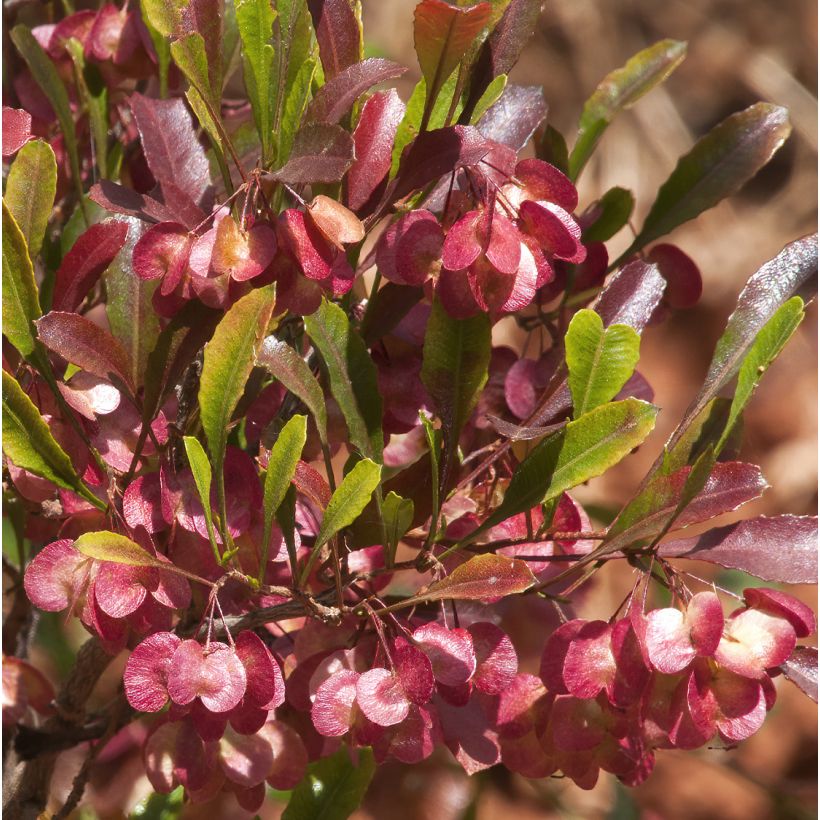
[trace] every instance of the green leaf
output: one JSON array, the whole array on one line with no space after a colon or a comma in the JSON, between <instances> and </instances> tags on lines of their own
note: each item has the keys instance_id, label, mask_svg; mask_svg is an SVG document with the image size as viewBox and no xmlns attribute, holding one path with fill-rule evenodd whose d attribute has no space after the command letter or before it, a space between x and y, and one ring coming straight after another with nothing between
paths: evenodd
<instances>
[{"instance_id":1,"label":"green leaf","mask_svg":"<svg viewBox=\"0 0 820 820\"><path fill-rule=\"evenodd\" d=\"M110 531L97 531L83 533L75 540L74 545L81 554L93 559L131 566L141 566L168 569L170 564L161 561L129 538Z\"/></svg>"},{"instance_id":2,"label":"green leaf","mask_svg":"<svg viewBox=\"0 0 820 820\"><path fill-rule=\"evenodd\" d=\"M659 42L641 51L628 60L624 66L612 72L605 77L585 104L580 119L578 135L569 159L569 175L572 180L577 179L605 130L619 112L630 107L655 86L664 81L686 56L687 43L668 39Z\"/></svg>"},{"instance_id":3,"label":"green leaf","mask_svg":"<svg viewBox=\"0 0 820 820\"><path fill-rule=\"evenodd\" d=\"M508 79L507 74L500 74L493 79L487 87L477 102L470 118L470 124L476 125L487 110L498 101L507 85Z\"/></svg>"},{"instance_id":4,"label":"green leaf","mask_svg":"<svg viewBox=\"0 0 820 820\"><path fill-rule=\"evenodd\" d=\"M310 96L311 86L317 66L317 61L310 57L300 67L288 91L284 106L282 123L277 133L278 137L277 164L283 166L290 157L293 146L294 139Z\"/></svg>"},{"instance_id":5,"label":"green leaf","mask_svg":"<svg viewBox=\"0 0 820 820\"><path fill-rule=\"evenodd\" d=\"M420 412L419 417L424 430L431 461L431 486L432 518L431 531L435 537L438 526L438 520L441 506L439 476L440 475L439 456L442 446L443 436L441 430L434 428L432 422L424 412Z\"/></svg>"},{"instance_id":6,"label":"green leaf","mask_svg":"<svg viewBox=\"0 0 820 820\"><path fill-rule=\"evenodd\" d=\"M664 449L661 471L664 475L670 475L685 466L693 463L705 450L710 445L716 445L726 427L732 400L726 398L716 397L709 402L689 425L684 433L673 446Z\"/></svg>"},{"instance_id":7,"label":"green leaf","mask_svg":"<svg viewBox=\"0 0 820 820\"><path fill-rule=\"evenodd\" d=\"M536 153L537 157L553 165L565 174L568 174L569 158L567 143L563 135L551 125L547 125L544 129L543 133L536 143Z\"/></svg>"},{"instance_id":8,"label":"green leaf","mask_svg":"<svg viewBox=\"0 0 820 820\"><path fill-rule=\"evenodd\" d=\"M213 518L211 504L212 471L208 458L200 442L194 436L184 436L183 440L189 465L195 482L205 518L207 533L218 564L221 560L221 554L217 544L213 524Z\"/></svg>"},{"instance_id":9,"label":"green leaf","mask_svg":"<svg viewBox=\"0 0 820 820\"><path fill-rule=\"evenodd\" d=\"M187 4L188 0L140 0L144 15L155 29L164 37L171 37L181 24L183 10Z\"/></svg>"},{"instance_id":10,"label":"green leaf","mask_svg":"<svg viewBox=\"0 0 820 820\"><path fill-rule=\"evenodd\" d=\"M355 752L344 746L333 755L310 764L307 774L293 792L290 800L282 816L282 820L346 820L361 803L375 771L375 763L372 751L368 748L362 748ZM358 765L354 765L350 758L358 753Z\"/></svg>"},{"instance_id":11,"label":"green leaf","mask_svg":"<svg viewBox=\"0 0 820 820\"><path fill-rule=\"evenodd\" d=\"M226 516L223 465L229 427L233 413L241 397L255 362L256 353L268 328L275 304L274 285L269 285L251 291L232 305L218 325L211 340L205 346L199 393L200 416L207 440L212 464L216 477L220 516L224 529Z\"/></svg>"},{"instance_id":12,"label":"green leaf","mask_svg":"<svg viewBox=\"0 0 820 820\"><path fill-rule=\"evenodd\" d=\"M72 116L67 92L54 64L46 54L29 29L23 24L14 27L11 32L11 39L28 66L34 79L49 101L58 119L66 150L69 156L71 171L77 194L82 201L83 192L75 125Z\"/></svg>"},{"instance_id":13,"label":"green leaf","mask_svg":"<svg viewBox=\"0 0 820 820\"><path fill-rule=\"evenodd\" d=\"M565 340L567 365L569 370L568 381L573 400L574 418L578 418L596 407L606 403L615 397L633 373L639 357L640 337L636 329L624 324L614 324L604 329L602 319L594 310L582 309L576 313L570 323Z\"/></svg>"},{"instance_id":14,"label":"green leaf","mask_svg":"<svg viewBox=\"0 0 820 820\"><path fill-rule=\"evenodd\" d=\"M635 200L631 191L620 187L613 187L602 196L591 208L595 216L595 220L584 229L582 237L583 242L604 242L610 239L627 224L634 208Z\"/></svg>"},{"instance_id":15,"label":"green leaf","mask_svg":"<svg viewBox=\"0 0 820 820\"><path fill-rule=\"evenodd\" d=\"M780 353L805 316L803 300L799 296L795 296L783 304L762 328L741 364L738 374L737 385L730 409L727 424L716 448L719 453L730 435L741 414L765 372Z\"/></svg>"},{"instance_id":16,"label":"green leaf","mask_svg":"<svg viewBox=\"0 0 820 820\"><path fill-rule=\"evenodd\" d=\"M283 427L269 454L264 486L263 506L264 514L264 528L260 566L259 581L263 580L266 567L272 526L276 513L283 501L290 486L307 437L307 417L302 415L295 415Z\"/></svg>"},{"instance_id":17,"label":"green leaf","mask_svg":"<svg viewBox=\"0 0 820 820\"><path fill-rule=\"evenodd\" d=\"M269 0L234 0L235 4L237 24L242 42L244 63L244 79L265 158L269 157L273 133L273 87L271 82L274 51L270 41L272 36L275 13Z\"/></svg>"},{"instance_id":18,"label":"green leaf","mask_svg":"<svg viewBox=\"0 0 820 820\"><path fill-rule=\"evenodd\" d=\"M103 512L107 506L92 493L77 474L69 457L54 438L47 424L36 407L11 375L3 369L2 376L3 425L2 436L2 445L4 453L15 465L44 478L65 489L73 490Z\"/></svg>"},{"instance_id":19,"label":"green leaf","mask_svg":"<svg viewBox=\"0 0 820 820\"><path fill-rule=\"evenodd\" d=\"M266 368L289 391L301 400L313 416L322 443L327 445L327 410L323 391L319 383L304 360L290 345L269 335L264 341L257 355L257 364Z\"/></svg>"},{"instance_id":20,"label":"green leaf","mask_svg":"<svg viewBox=\"0 0 820 820\"><path fill-rule=\"evenodd\" d=\"M538 504L546 502L604 472L619 462L645 440L654 427L658 409L634 397L600 406L567 425L564 429L540 442L514 472L501 505L474 531L464 538L456 547L472 542L478 534L514 515L525 512Z\"/></svg>"},{"instance_id":21,"label":"green leaf","mask_svg":"<svg viewBox=\"0 0 820 820\"><path fill-rule=\"evenodd\" d=\"M306 330L321 357L327 371L331 391L345 418L348 428L351 442L365 457L382 464L383 436L381 423L382 417L382 399L378 386L376 368L363 341L352 327L345 312L338 306L323 299L320 309L304 319Z\"/></svg>"},{"instance_id":22,"label":"green leaf","mask_svg":"<svg viewBox=\"0 0 820 820\"><path fill-rule=\"evenodd\" d=\"M25 238L3 199L2 212L2 311L3 333L19 352L28 359L39 349L33 322L42 315L34 273Z\"/></svg>"},{"instance_id":23,"label":"green leaf","mask_svg":"<svg viewBox=\"0 0 820 820\"><path fill-rule=\"evenodd\" d=\"M764 166L787 138L791 130L787 109L766 103L759 103L730 116L697 142L691 151L681 158L667 181L663 184L639 234L621 258L625 259L644 246L704 212L735 192Z\"/></svg>"},{"instance_id":24,"label":"green leaf","mask_svg":"<svg viewBox=\"0 0 820 820\"><path fill-rule=\"evenodd\" d=\"M196 89L208 107L209 112L214 119L218 118L221 105L221 83L214 82L213 84L205 41L199 32L191 32L172 42L170 48L173 59L191 85Z\"/></svg>"},{"instance_id":25,"label":"green leaf","mask_svg":"<svg viewBox=\"0 0 820 820\"><path fill-rule=\"evenodd\" d=\"M7 178L4 198L13 217L24 237L30 258L35 259L40 252L47 224L54 202L57 179L57 167L55 155L50 145L41 140L34 140L25 144L19 151L12 164Z\"/></svg>"},{"instance_id":26,"label":"green leaf","mask_svg":"<svg viewBox=\"0 0 820 820\"><path fill-rule=\"evenodd\" d=\"M436 299L433 304L425 335L421 379L433 401L434 407L442 422L444 449L441 471L441 485L445 490L461 432L470 416L487 379L491 348L491 326L488 315L481 313L469 319L452 319Z\"/></svg>"},{"instance_id":27,"label":"green leaf","mask_svg":"<svg viewBox=\"0 0 820 820\"><path fill-rule=\"evenodd\" d=\"M389 549L390 563L394 558L398 544L410 527L412 522L414 511L414 504L412 499L404 498L392 491L386 495L382 505L382 510Z\"/></svg>"}]
</instances>

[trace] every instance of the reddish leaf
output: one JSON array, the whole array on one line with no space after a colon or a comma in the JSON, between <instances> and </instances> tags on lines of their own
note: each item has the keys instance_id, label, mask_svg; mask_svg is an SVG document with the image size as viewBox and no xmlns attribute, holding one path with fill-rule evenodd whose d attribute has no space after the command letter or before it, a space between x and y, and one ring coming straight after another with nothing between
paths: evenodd
<instances>
[{"instance_id":1,"label":"reddish leaf","mask_svg":"<svg viewBox=\"0 0 820 820\"><path fill-rule=\"evenodd\" d=\"M529 86L507 85L499 100L487 111L478 123L478 129L484 137L507 146L519 152L527 143L536 129L545 119L547 112L547 106L541 86Z\"/></svg>"},{"instance_id":2,"label":"reddish leaf","mask_svg":"<svg viewBox=\"0 0 820 820\"><path fill-rule=\"evenodd\" d=\"M476 71L481 73L483 64L486 60L489 64L489 75L481 78L487 82L502 74L508 74L516 63L525 45L532 39L541 12L542 0L510 0L502 16L483 48Z\"/></svg>"},{"instance_id":3,"label":"reddish leaf","mask_svg":"<svg viewBox=\"0 0 820 820\"><path fill-rule=\"evenodd\" d=\"M627 324L640 332L647 326L665 291L666 283L655 265L650 265L638 260L623 267L608 283L598 298L591 306L602 318L606 327L618 323Z\"/></svg>"},{"instance_id":4,"label":"reddish leaf","mask_svg":"<svg viewBox=\"0 0 820 820\"><path fill-rule=\"evenodd\" d=\"M53 310L72 312L76 310L124 245L129 227L126 222L111 220L93 225L80 235L63 259L56 273L52 303Z\"/></svg>"},{"instance_id":5,"label":"reddish leaf","mask_svg":"<svg viewBox=\"0 0 820 820\"><path fill-rule=\"evenodd\" d=\"M25 110L3 106L2 113L2 157L10 157L15 153L28 141L32 139L31 128L31 115Z\"/></svg>"},{"instance_id":6,"label":"reddish leaf","mask_svg":"<svg viewBox=\"0 0 820 820\"><path fill-rule=\"evenodd\" d=\"M317 182L335 182L341 179L354 161L355 153L353 138L343 129L337 125L321 123L310 123L297 130L289 160L283 167L272 174L274 179L295 185Z\"/></svg>"},{"instance_id":7,"label":"reddish leaf","mask_svg":"<svg viewBox=\"0 0 820 820\"><path fill-rule=\"evenodd\" d=\"M38 337L48 349L60 355L67 361L94 375L112 380L116 379L127 387L133 394L134 386L130 377L131 365L127 352L113 336L86 318L74 313L52 311L36 321Z\"/></svg>"},{"instance_id":8,"label":"reddish leaf","mask_svg":"<svg viewBox=\"0 0 820 820\"><path fill-rule=\"evenodd\" d=\"M178 220L178 215L159 201L150 196L141 194L131 189L108 180L102 180L91 187L88 195L91 200L109 211L128 216L133 216L149 222L174 222Z\"/></svg>"},{"instance_id":9,"label":"reddish leaf","mask_svg":"<svg viewBox=\"0 0 820 820\"><path fill-rule=\"evenodd\" d=\"M426 592L410 600L483 600L494 599L523 592L533 585L536 579L525 562L491 554L477 556L458 566L445 578L431 585Z\"/></svg>"},{"instance_id":10,"label":"reddish leaf","mask_svg":"<svg viewBox=\"0 0 820 820\"><path fill-rule=\"evenodd\" d=\"M791 655L780 667L785 677L797 686L816 703L818 699L818 652L817 647L799 646L794 649Z\"/></svg>"},{"instance_id":11,"label":"reddish leaf","mask_svg":"<svg viewBox=\"0 0 820 820\"><path fill-rule=\"evenodd\" d=\"M699 300L702 292L702 279L699 269L690 257L675 245L662 243L654 246L647 255L647 261L657 265L660 272L667 282L665 294L665 300L671 308L680 309L694 306Z\"/></svg>"},{"instance_id":12,"label":"reddish leaf","mask_svg":"<svg viewBox=\"0 0 820 820\"><path fill-rule=\"evenodd\" d=\"M338 123L351 108L360 95L376 84L398 77L405 73L406 68L389 60L378 58L370 58L346 68L320 88L307 108L304 118L304 122Z\"/></svg>"},{"instance_id":13,"label":"reddish leaf","mask_svg":"<svg viewBox=\"0 0 820 820\"><path fill-rule=\"evenodd\" d=\"M817 584L817 518L784 515L771 518L761 517L710 530L692 538L670 541L662 544L658 553L664 557L683 557L715 563L728 568L740 569L765 580L787 583Z\"/></svg>"},{"instance_id":14,"label":"reddish leaf","mask_svg":"<svg viewBox=\"0 0 820 820\"><path fill-rule=\"evenodd\" d=\"M361 31L351 4L350 0L308 0L308 5L316 34L322 66L327 80L331 80L348 67L360 61L362 48Z\"/></svg>"},{"instance_id":15,"label":"reddish leaf","mask_svg":"<svg viewBox=\"0 0 820 820\"><path fill-rule=\"evenodd\" d=\"M362 208L386 176L390 168L393 143L397 129L404 115L405 106L395 90L376 93L364 103L360 117L353 135L356 159L347 174L347 205L354 210Z\"/></svg>"}]
</instances>

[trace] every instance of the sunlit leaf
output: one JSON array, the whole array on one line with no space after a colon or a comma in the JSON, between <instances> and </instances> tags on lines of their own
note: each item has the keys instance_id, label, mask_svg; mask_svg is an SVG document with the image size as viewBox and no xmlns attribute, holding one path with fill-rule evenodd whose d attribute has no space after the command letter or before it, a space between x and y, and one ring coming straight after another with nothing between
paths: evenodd
<instances>
[{"instance_id":1,"label":"sunlit leaf","mask_svg":"<svg viewBox=\"0 0 820 820\"><path fill-rule=\"evenodd\" d=\"M414 503L412 499L403 497L391 491L385 496L382 506L382 510L390 555L394 557L398 543L411 526L414 510Z\"/></svg>"},{"instance_id":2,"label":"sunlit leaf","mask_svg":"<svg viewBox=\"0 0 820 820\"><path fill-rule=\"evenodd\" d=\"M613 187L604 194L587 212L593 220L583 231L582 238L584 242L605 242L621 230L628 222L635 206L635 198L629 190L619 187Z\"/></svg>"},{"instance_id":3,"label":"sunlit leaf","mask_svg":"<svg viewBox=\"0 0 820 820\"><path fill-rule=\"evenodd\" d=\"M213 516L211 506L211 496L212 474L211 467L204 449L198 439L192 436L184 436L183 441L190 468L192 473L204 514L208 535L218 560L219 552L216 542L213 524Z\"/></svg>"},{"instance_id":4,"label":"sunlit leaf","mask_svg":"<svg viewBox=\"0 0 820 820\"><path fill-rule=\"evenodd\" d=\"M816 647L806 646L796 646L788 660L781 664L780 668L786 678L797 686L812 700L817 704L818 698L818 651Z\"/></svg>"},{"instance_id":5,"label":"sunlit leaf","mask_svg":"<svg viewBox=\"0 0 820 820\"><path fill-rule=\"evenodd\" d=\"M309 123L298 130L294 136L292 148L287 163L272 174L274 179L294 185L318 182L335 182L341 179L355 159L355 151L352 137L338 125L319 123Z\"/></svg>"},{"instance_id":6,"label":"sunlit leaf","mask_svg":"<svg viewBox=\"0 0 820 820\"><path fill-rule=\"evenodd\" d=\"M418 601L447 600L484 600L498 598L523 592L530 588L536 580L530 569L524 561L493 554L486 554L473 557L465 563L458 566L445 578L432 584L426 591L411 600Z\"/></svg>"},{"instance_id":7,"label":"sunlit leaf","mask_svg":"<svg viewBox=\"0 0 820 820\"><path fill-rule=\"evenodd\" d=\"M326 81L332 80L345 69L361 60L363 46L361 29L350 0L308 0L308 5L312 19Z\"/></svg>"},{"instance_id":8,"label":"sunlit leaf","mask_svg":"<svg viewBox=\"0 0 820 820\"><path fill-rule=\"evenodd\" d=\"M85 532L77 538L74 543L75 548L82 554L93 559L119 564L167 569L169 565L161 561L129 538L110 531Z\"/></svg>"}]
</instances>

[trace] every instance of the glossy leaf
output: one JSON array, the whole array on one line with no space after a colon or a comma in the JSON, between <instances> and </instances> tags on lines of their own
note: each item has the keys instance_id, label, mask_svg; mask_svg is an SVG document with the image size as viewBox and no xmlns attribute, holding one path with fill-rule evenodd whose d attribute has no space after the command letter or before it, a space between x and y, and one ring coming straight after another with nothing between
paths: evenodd
<instances>
[{"instance_id":1,"label":"glossy leaf","mask_svg":"<svg viewBox=\"0 0 820 820\"><path fill-rule=\"evenodd\" d=\"M211 98L216 104L212 113L219 117L219 104L222 94L224 61L230 58L226 44L226 7L232 8L232 4L227 4L222 0L188 0L183 10L180 24L177 35L186 35L194 33L202 39L206 59L207 75L207 87L211 93ZM204 89L194 82L201 94L208 99ZM238 35L234 30L234 35L238 41Z\"/></svg>"},{"instance_id":2,"label":"glossy leaf","mask_svg":"<svg viewBox=\"0 0 820 820\"><path fill-rule=\"evenodd\" d=\"M2 376L2 395L3 409L2 442L3 452L16 466L48 480L61 487L76 492L99 509L104 510L106 505L92 493L76 473L69 457L54 438L48 426L36 407L11 375L3 369Z\"/></svg>"},{"instance_id":3,"label":"glossy leaf","mask_svg":"<svg viewBox=\"0 0 820 820\"><path fill-rule=\"evenodd\" d=\"M487 87L485 91L476 103L472 114L470 118L470 124L476 125L481 119L490 107L497 103L504 91L508 82L508 78L506 74L501 74L493 79Z\"/></svg>"},{"instance_id":4,"label":"glossy leaf","mask_svg":"<svg viewBox=\"0 0 820 820\"><path fill-rule=\"evenodd\" d=\"M370 748L362 748L353 753L344 746L334 754L310 764L306 775L294 790L282 816L283 820L346 820L359 806L363 799L375 771L375 762ZM352 755L358 758L353 762Z\"/></svg>"},{"instance_id":5,"label":"glossy leaf","mask_svg":"<svg viewBox=\"0 0 820 820\"><path fill-rule=\"evenodd\" d=\"M377 463L382 463L383 440L382 425L382 398L378 388L376 368L361 338L351 326L347 316L341 308L324 299L319 309L304 319L306 330L321 357L328 374L331 392L339 405L347 424L351 443L365 456Z\"/></svg>"},{"instance_id":6,"label":"glossy leaf","mask_svg":"<svg viewBox=\"0 0 820 820\"><path fill-rule=\"evenodd\" d=\"M274 179L294 185L298 185L319 182L338 182L355 160L355 151L353 139L344 129L337 125L321 123L309 123L298 130L294 137L293 144L287 163L272 174Z\"/></svg>"},{"instance_id":7,"label":"glossy leaf","mask_svg":"<svg viewBox=\"0 0 820 820\"><path fill-rule=\"evenodd\" d=\"M786 678L797 686L812 700L817 704L818 698L818 651L816 647L806 646L798 646L793 651L788 660L781 664L780 668Z\"/></svg>"},{"instance_id":8,"label":"glossy leaf","mask_svg":"<svg viewBox=\"0 0 820 820\"><path fill-rule=\"evenodd\" d=\"M313 82L318 66L317 60L310 58L302 63L289 89L284 105L282 123L277 132L277 157L280 164L284 164L291 155L294 139L309 99Z\"/></svg>"},{"instance_id":9,"label":"glossy leaf","mask_svg":"<svg viewBox=\"0 0 820 820\"><path fill-rule=\"evenodd\" d=\"M221 88L214 88L211 84L211 77L209 71L210 64L206 48L206 44L201 34L193 31L171 42L171 53L176 64L205 103L208 108L208 112L211 117L216 117L221 104Z\"/></svg>"},{"instance_id":10,"label":"glossy leaf","mask_svg":"<svg viewBox=\"0 0 820 820\"><path fill-rule=\"evenodd\" d=\"M498 100L491 106L478 123L478 129L485 138L504 144L517 152L523 149L547 115L547 105L541 86L524 86L508 84Z\"/></svg>"},{"instance_id":11,"label":"glossy leaf","mask_svg":"<svg viewBox=\"0 0 820 820\"><path fill-rule=\"evenodd\" d=\"M760 517L713 529L694 537L668 541L660 545L659 554L665 558L685 558L719 564L727 568L741 570L771 582L816 584L818 572L817 553L817 517L782 515L770 518Z\"/></svg>"},{"instance_id":12,"label":"glossy leaf","mask_svg":"<svg viewBox=\"0 0 820 820\"><path fill-rule=\"evenodd\" d=\"M216 474L216 479L220 513L224 527L225 496L223 466L228 434L233 413L244 391L246 383L255 363L256 354L268 329L275 303L274 285L254 289L235 303L226 313L217 326L212 338L205 346L199 393L200 418L207 440L213 470Z\"/></svg>"},{"instance_id":13,"label":"glossy leaf","mask_svg":"<svg viewBox=\"0 0 820 820\"><path fill-rule=\"evenodd\" d=\"M637 331L625 324L613 324L605 329L599 315L594 310L582 309L572 317L565 339L566 359L569 371L568 382L572 394L574 418L578 418L587 412L613 399L632 375L639 358L640 337Z\"/></svg>"},{"instance_id":14,"label":"glossy leaf","mask_svg":"<svg viewBox=\"0 0 820 820\"><path fill-rule=\"evenodd\" d=\"M145 13L154 28L165 37L170 37L179 28L182 18L182 11L187 4L187 0L141 0Z\"/></svg>"},{"instance_id":15,"label":"glossy leaf","mask_svg":"<svg viewBox=\"0 0 820 820\"><path fill-rule=\"evenodd\" d=\"M629 190L618 187L613 187L604 194L587 212L593 220L583 230L582 239L584 243L593 242L606 242L622 229L628 222L634 208L635 202L634 196Z\"/></svg>"},{"instance_id":16,"label":"glossy leaf","mask_svg":"<svg viewBox=\"0 0 820 820\"><path fill-rule=\"evenodd\" d=\"M40 252L48 220L54 202L57 180L57 163L51 146L41 140L33 140L22 146L10 167L5 187L4 199L9 209L25 239L31 259L35 259Z\"/></svg>"},{"instance_id":17,"label":"glossy leaf","mask_svg":"<svg viewBox=\"0 0 820 820\"><path fill-rule=\"evenodd\" d=\"M264 341L257 355L257 363L265 368L292 393L301 400L313 416L321 440L324 444L328 444L327 431L327 413L325 401L321 386L302 357L288 344L269 335Z\"/></svg>"},{"instance_id":18,"label":"glossy leaf","mask_svg":"<svg viewBox=\"0 0 820 820\"><path fill-rule=\"evenodd\" d=\"M399 542L411 526L414 512L414 503L412 499L403 497L392 491L385 496L382 506L382 510L390 555L395 556L396 549Z\"/></svg>"},{"instance_id":19,"label":"glossy leaf","mask_svg":"<svg viewBox=\"0 0 820 820\"><path fill-rule=\"evenodd\" d=\"M487 379L491 348L491 326L488 315L482 314L462 320L451 318L437 299L433 304L425 334L421 378L431 397L436 411L441 419L444 438L444 456L442 462L442 486L446 488L460 434L470 417Z\"/></svg>"},{"instance_id":20,"label":"glossy leaf","mask_svg":"<svg viewBox=\"0 0 820 820\"><path fill-rule=\"evenodd\" d=\"M29 256L25 238L3 199L2 212L2 307L3 333L24 357L31 357L35 352L37 345L33 322L42 314L31 260Z\"/></svg>"},{"instance_id":21,"label":"glossy leaf","mask_svg":"<svg viewBox=\"0 0 820 820\"><path fill-rule=\"evenodd\" d=\"M362 60L362 33L351 0L308 0L308 5L312 19L326 80L331 80L344 70Z\"/></svg>"},{"instance_id":22,"label":"glossy leaf","mask_svg":"<svg viewBox=\"0 0 820 820\"><path fill-rule=\"evenodd\" d=\"M188 461L194 480L204 514L207 532L217 558L219 560L219 551L216 545L211 504L212 473L210 464L206 453L200 442L193 436L184 436L183 441Z\"/></svg>"},{"instance_id":23,"label":"glossy leaf","mask_svg":"<svg viewBox=\"0 0 820 820\"><path fill-rule=\"evenodd\" d=\"M504 597L526 591L535 583L536 579L524 561L493 554L485 554L476 556L458 566L445 578L432 584L425 592L410 600L417 601L454 600L484 600Z\"/></svg>"},{"instance_id":24,"label":"glossy leaf","mask_svg":"<svg viewBox=\"0 0 820 820\"><path fill-rule=\"evenodd\" d=\"M767 103L758 103L741 112L731 115L696 143L692 150L681 158L669 178L660 188L656 199L638 235L625 253L624 258L687 221L693 219L735 192L767 163L789 135L791 128L786 109Z\"/></svg>"},{"instance_id":25,"label":"glossy leaf","mask_svg":"<svg viewBox=\"0 0 820 820\"><path fill-rule=\"evenodd\" d=\"M75 312L123 247L128 233L128 224L122 221L108 220L93 225L79 236L63 259L56 273L52 299L52 309L60 311Z\"/></svg>"},{"instance_id":26,"label":"glossy leaf","mask_svg":"<svg viewBox=\"0 0 820 820\"><path fill-rule=\"evenodd\" d=\"M607 75L584 106L579 125L579 133L569 159L570 178L576 179L594 150L604 131L612 120L620 111L628 108L654 87L665 80L686 56L686 43L672 40L663 40L636 54L622 67Z\"/></svg>"},{"instance_id":27,"label":"glossy leaf","mask_svg":"<svg viewBox=\"0 0 820 820\"><path fill-rule=\"evenodd\" d=\"M84 532L75 540L74 545L78 552L92 559L131 566L151 567L168 570L169 564L161 561L129 538L110 531Z\"/></svg>"}]
</instances>

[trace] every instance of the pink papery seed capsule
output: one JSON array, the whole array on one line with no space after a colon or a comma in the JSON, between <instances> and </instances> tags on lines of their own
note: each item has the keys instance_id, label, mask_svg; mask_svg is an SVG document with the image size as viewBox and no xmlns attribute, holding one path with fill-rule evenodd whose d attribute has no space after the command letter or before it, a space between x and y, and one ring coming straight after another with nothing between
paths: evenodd
<instances>
[{"instance_id":1,"label":"pink papery seed capsule","mask_svg":"<svg viewBox=\"0 0 820 820\"><path fill-rule=\"evenodd\" d=\"M245 669L234 648L223 643L211 641L206 649L195 640L190 639L182 642L175 652L168 671L168 692L171 700L180 705L191 703L195 698L200 698L203 706L211 711L219 713L229 711L239 703L246 691L247 679Z\"/></svg>"}]
</instances>

